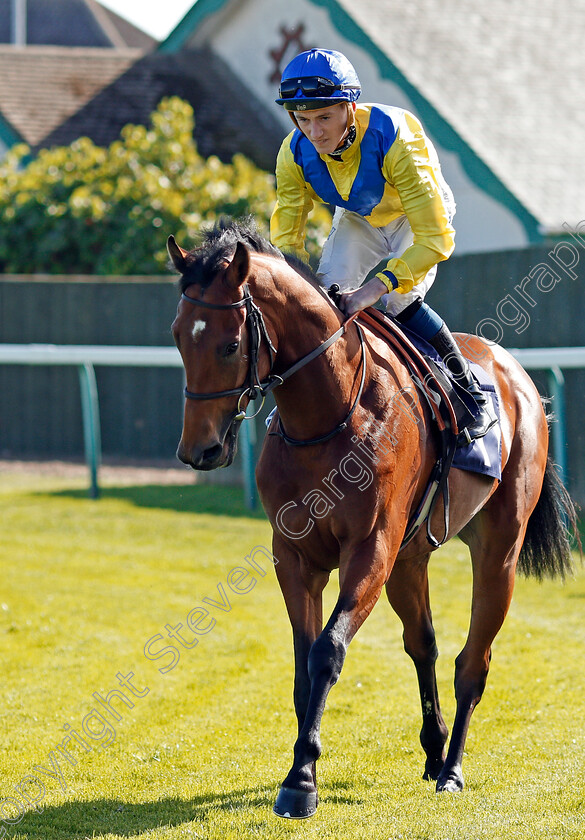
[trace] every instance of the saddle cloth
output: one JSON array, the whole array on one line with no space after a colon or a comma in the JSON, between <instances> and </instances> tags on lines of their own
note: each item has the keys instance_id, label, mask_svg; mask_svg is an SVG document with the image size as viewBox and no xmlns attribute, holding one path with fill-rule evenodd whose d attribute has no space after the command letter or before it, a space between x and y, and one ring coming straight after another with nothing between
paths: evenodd
<instances>
[{"instance_id":1,"label":"saddle cloth","mask_svg":"<svg viewBox=\"0 0 585 840\"><path fill-rule=\"evenodd\" d=\"M479 384L482 391L491 402L492 410L499 421L482 437L474 439L468 445L459 445L453 458L452 467L485 475L501 481L501 440L500 409L497 394L493 382L487 373L478 364L468 360L472 372ZM454 380L448 368L431 345L401 325L397 325L423 355L429 357L452 383L460 396L467 397ZM465 404L472 413L477 414L479 409L473 398L466 399Z\"/></svg>"}]
</instances>

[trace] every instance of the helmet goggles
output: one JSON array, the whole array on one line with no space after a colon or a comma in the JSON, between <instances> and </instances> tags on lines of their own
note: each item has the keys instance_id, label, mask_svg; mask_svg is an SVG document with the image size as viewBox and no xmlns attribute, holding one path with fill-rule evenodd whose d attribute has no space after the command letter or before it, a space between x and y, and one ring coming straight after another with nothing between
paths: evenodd
<instances>
[{"instance_id":1,"label":"helmet goggles","mask_svg":"<svg viewBox=\"0 0 585 840\"><path fill-rule=\"evenodd\" d=\"M312 76L300 78L292 78L281 81L279 92L280 99L286 100L295 98L299 88L307 98L329 98L333 96L335 91L346 90L355 90L360 88L358 86L343 84L335 84L332 80L318 76Z\"/></svg>"}]
</instances>

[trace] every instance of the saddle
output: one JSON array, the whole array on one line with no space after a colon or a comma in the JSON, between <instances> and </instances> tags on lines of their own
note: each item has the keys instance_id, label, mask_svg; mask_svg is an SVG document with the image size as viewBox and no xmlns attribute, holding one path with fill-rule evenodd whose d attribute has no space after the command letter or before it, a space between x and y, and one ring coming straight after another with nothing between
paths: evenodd
<instances>
[{"instance_id":1,"label":"saddle","mask_svg":"<svg viewBox=\"0 0 585 840\"><path fill-rule=\"evenodd\" d=\"M432 470L427 486L418 507L408 522L401 548L408 544L426 521L427 539L434 548L438 547L446 541L449 529L449 502L448 477L457 448L461 443L468 444L471 439L464 431L473 422L475 402L470 394L453 380L449 378L431 357L421 352L397 323L379 310L369 307L358 313L357 320L367 326L385 340L406 365L414 383L430 407L439 439L439 455ZM430 519L437 501L442 496L444 503L444 525L443 536L439 539L431 533Z\"/></svg>"},{"instance_id":2,"label":"saddle","mask_svg":"<svg viewBox=\"0 0 585 840\"><path fill-rule=\"evenodd\" d=\"M417 386L428 401L439 428L445 423L451 425L454 433L458 435L461 443L465 444L470 442L469 436L465 434L466 429L473 421L477 413L476 403L471 394L454 379L447 375L443 369L429 353L423 352L414 342L409 331L383 312L371 307L358 313L357 319L367 325L389 343L397 354L407 366ZM433 352L430 346L428 351Z\"/></svg>"}]
</instances>

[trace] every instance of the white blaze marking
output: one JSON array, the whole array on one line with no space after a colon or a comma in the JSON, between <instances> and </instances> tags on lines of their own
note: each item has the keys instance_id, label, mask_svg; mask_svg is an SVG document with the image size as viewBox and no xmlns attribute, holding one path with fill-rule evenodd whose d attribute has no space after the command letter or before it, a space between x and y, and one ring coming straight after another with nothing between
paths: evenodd
<instances>
[{"instance_id":1,"label":"white blaze marking","mask_svg":"<svg viewBox=\"0 0 585 840\"><path fill-rule=\"evenodd\" d=\"M204 330L206 326L206 322L202 320L197 320L194 324L192 330L192 337L194 341L197 341L200 335Z\"/></svg>"}]
</instances>

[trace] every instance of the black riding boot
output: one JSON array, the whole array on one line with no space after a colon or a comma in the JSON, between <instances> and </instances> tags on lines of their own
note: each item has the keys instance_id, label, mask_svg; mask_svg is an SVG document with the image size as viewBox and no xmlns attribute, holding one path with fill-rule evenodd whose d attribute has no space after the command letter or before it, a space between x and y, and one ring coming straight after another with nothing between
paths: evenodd
<instances>
[{"instance_id":1,"label":"black riding boot","mask_svg":"<svg viewBox=\"0 0 585 840\"><path fill-rule=\"evenodd\" d=\"M442 327L430 341L431 344L443 360L457 382L467 390L473 397L479 408L479 412L476 418L465 430L466 435L471 439L483 436L497 421L488 399L482 391L478 383L472 374L467 361L463 356L448 327L443 323Z\"/></svg>"}]
</instances>

